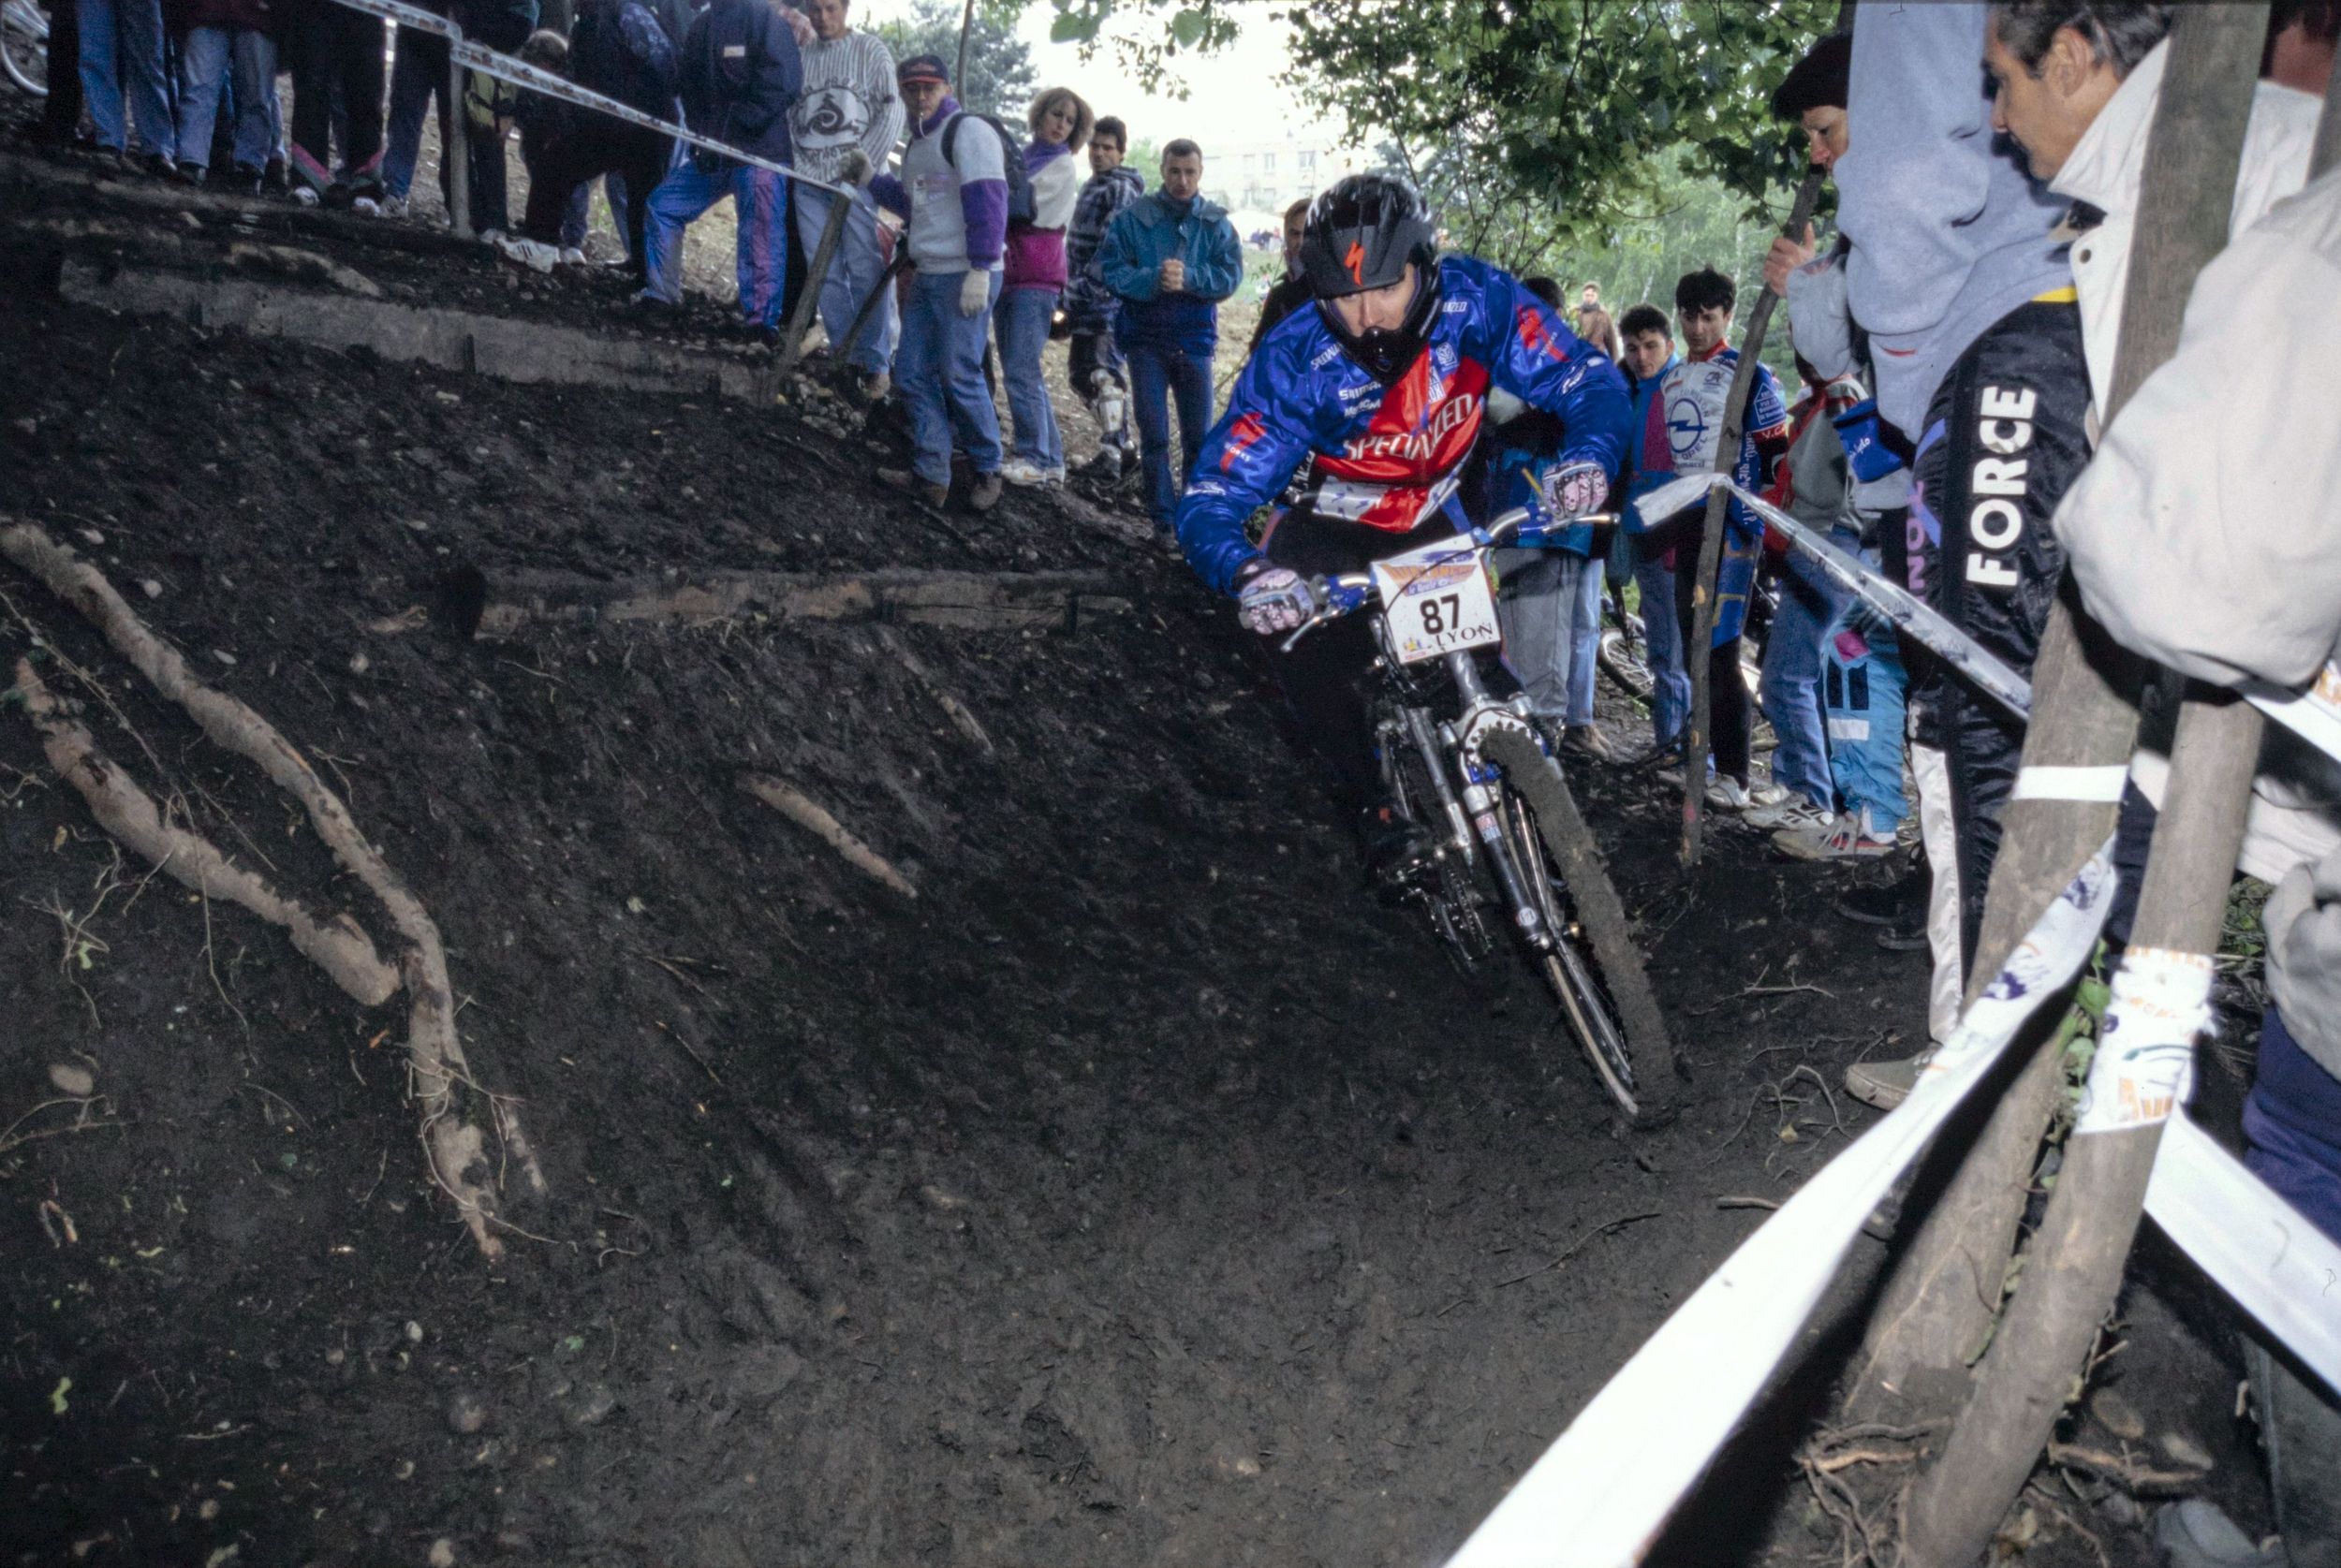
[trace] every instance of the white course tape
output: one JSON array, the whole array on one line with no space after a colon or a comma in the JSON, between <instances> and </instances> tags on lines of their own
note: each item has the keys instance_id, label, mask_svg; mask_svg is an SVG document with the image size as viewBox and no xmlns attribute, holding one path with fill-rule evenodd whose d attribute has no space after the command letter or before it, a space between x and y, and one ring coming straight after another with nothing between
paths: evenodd
<instances>
[{"instance_id":1,"label":"white course tape","mask_svg":"<svg viewBox=\"0 0 2341 1568\"><path fill-rule=\"evenodd\" d=\"M2120 1131L2165 1121L2187 1097L2191 1087L2195 1038L2210 1027L2213 964L2209 956L2162 948L2131 946L2124 954L2111 983L2111 996L2076 1119L2075 1136Z\"/></svg>"},{"instance_id":2,"label":"white course tape","mask_svg":"<svg viewBox=\"0 0 2341 1568\"><path fill-rule=\"evenodd\" d=\"M2328 662L2307 690L2296 693L2260 684L2246 684L2241 689L2252 705L2328 755L2341 760L2341 667Z\"/></svg>"},{"instance_id":3,"label":"white course tape","mask_svg":"<svg viewBox=\"0 0 2341 1568\"><path fill-rule=\"evenodd\" d=\"M1768 1221L1662 1326L1536 1463L1450 1561L1450 1568L1621 1568L1638 1562L1680 1500L1703 1473L1801 1332L1863 1224L2038 1006L2074 978L2093 949L2115 888L2110 840L2048 909L1923 1072L1908 1099L1820 1170Z\"/></svg>"},{"instance_id":4,"label":"white course tape","mask_svg":"<svg viewBox=\"0 0 2341 1568\"><path fill-rule=\"evenodd\" d=\"M1716 472L1686 475L1655 489L1632 504L1649 527L1688 508L1713 489L1723 487L1831 576L1896 626L1928 647L1972 683L2020 719L2029 717L2029 682L1919 600L1783 511Z\"/></svg>"},{"instance_id":5,"label":"white course tape","mask_svg":"<svg viewBox=\"0 0 2341 1568\"><path fill-rule=\"evenodd\" d=\"M850 196L849 189L805 175L788 166L744 152L581 87L563 78L464 39L447 19L396 0L334 0L339 5L414 29L449 38L452 56L470 69L669 136L684 143L714 151L734 160L840 196Z\"/></svg>"},{"instance_id":6,"label":"white course tape","mask_svg":"<svg viewBox=\"0 0 2341 1568\"><path fill-rule=\"evenodd\" d=\"M2144 1202L2151 1218L2241 1307L2286 1346L2330 1388L2341 1394L2341 1250L2181 1112L2168 1121Z\"/></svg>"},{"instance_id":7,"label":"white course tape","mask_svg":"<svg viewBox=\"0 0 2341 1568\"><path fill-rule=\"evenodd\" d=\"M2112 803L2121 800L2129 772L2128 765L2092 766L2041 766L2022 767L2010 798L2016 800L2047 800Z\"/></svg>"}]
</instances>

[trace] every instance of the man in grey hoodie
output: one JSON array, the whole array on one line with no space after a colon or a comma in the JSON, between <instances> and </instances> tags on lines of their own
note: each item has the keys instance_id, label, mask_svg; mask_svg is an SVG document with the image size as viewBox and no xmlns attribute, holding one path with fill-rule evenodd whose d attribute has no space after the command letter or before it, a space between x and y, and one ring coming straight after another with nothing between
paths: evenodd
<instances>
[{"instance_id":1,"label":"man in grey hoodie","mask_svg":"<svg viewBox=\"0 0 2341 1568\"><path fill-rule=\"evenodd\" d=\"M2088 379L2068 256L2055 232L2062 205L2031 178L2015 155L1996 150L1983 70L1987 7L1980 2L1865 5L1856 11L1848 110L1848 152L1835 163L1851 315L1869 332L1879 413L1916 447L1907 529L1909 589L2019 672L2032 665L2065 563L2049 518L2087 455ZM1939 959L1964 971L1972 955L2002 813L2020 762L2023 726L1952 678L1912 671L1913 770L1921 785L1922 816L1948 814L1947 855L1931 864L1936 892L1929 930ZM1848 1088L1870 1103L1897 1104L1916 1072L1911 1062L1868 1063Z\"/></svg>"}]
</instances>

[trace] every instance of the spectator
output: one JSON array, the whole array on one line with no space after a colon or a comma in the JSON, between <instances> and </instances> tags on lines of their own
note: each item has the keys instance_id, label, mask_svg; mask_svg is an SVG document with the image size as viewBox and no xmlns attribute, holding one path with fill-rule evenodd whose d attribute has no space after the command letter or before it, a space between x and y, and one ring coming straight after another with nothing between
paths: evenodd
<instances>
[{"instance_id":1,"label":"spectator","mask_svg":"<svg viewBox=\"0 0 2341 1568\"><path fill-rule=\"evenodd\" d=\"M466 71L461 109L466 119L467 152L473 177L470 220L479 238L490 243L500 242L508 224L508 172L505 141L517 123L521 95L519 88L479 70ZM500 52L518 53L536 29L538 0L455 0L453 17L468 40Z\"/></svg>"},{"instance_id":2,"label":"spectator","mask_svg":"<svg viewBox=\"0 0 2341 1568\"><path fill-rule=\"evenodd\" d=\"M239 195L258 195L274 142L269 106L275 94L274 8L271 0L188 0L184 13L187 29L181 46L177 175L185 183L201 183L211 158L215 124L224 93L232 105L234 125L232 165L222 183Z\"/></svg>"},{"instance_id":3,"label":"spectator","mask_svg":"<svg viewBox=\"0 0 2341 1568\"><path fill-rule=\"evenodd\" d=\"M1578 335L1615 360L1622 351L1622 344L1614 320L1608 311L1597 305L1590 310L1580 310L1578 314ZM1557 285L1553 290L1557 297Z\"/></svg>"},{"instance_id":4,"label":"spectator","mask_svg":"<svg viewBox=\"0 0 2341 1568\"><path fill-rule=\"evenodd\" d=\"M739 305L743 326L770 342L777 342L788 254L786 193L779 175L701 147L676 160L657 187L641 199L645 287L636 299L654 307L680 304L683 229L728 196L734 201ZM697 133L773 162L787 165L790 156L789 111L802 82L799 45L787 21L765 0L714 0L691 22L680 57L680 87L686 125Z\"/></svg>"},{"instance_id":5,"label":"spectator","mask_svg":"<svg viewBox=\"0 0 2341 1568\"><path fill-rule=\"evenodd\" d=\"M1692 696L1674 612L1675 592L1671 552L1661 533L1629 537L1644 638L1645 660L1652 677L1653 757L1679 750ZM1622 367L1627 374L1633 401L1633 432L1642 432L1663 378L1680 363L1666 314L1646 302L1628 309L1622 323Z\"/></svg>"},{"instance_id":6,"label":"spectator","mask_svg":"<svg viewBox=\"0 0 2341 1568\"><path fill-rule=\"evenodd\" d=\"M1514 670L1555 747L1606 761L1613 753L1595 720L1594 693L1600 637L1600 609L1606 537L1597 538L1591 525L1575 524L1548 547L1503 575L1507 664ZM1524 473L1541 473L1567 445L1568 433L1553 416L1527 408L1509 395L1491 390L1486 406L1485 454L1494 471L1484 516L1524 504L1536 487L1525 484ZM1558 316L1563 305L1560 285L1547 276L1523 279L1522 287Z\"/></svg>"},{"instance_id":7,"label":"spectator","mask_svg":"<svg viewBox=\"0 0 2341 1568\"><path fill-rule=\"evenodd\" d=\"M880 469L880 479L939 507L949 496L955 425L967 450L974 476L968 504L979 512L989 511L1001 496L1002 450L994 404L983 374L987 320L999 296L1009 194L1003 139L979 121L972 135L950 135L962 113L940 57L922 53L899 64L898 87L913 130L900 180L879 175L873 186L880 201L909 220L905 240L916 269L905 312L902 341L895 363L895 388L910 417L916 450L911 470Z\"/></svg>"},{"instance_id":8,"label":"spectator","mask_svg":"<svg viewBox=\"0 0 2341 1568\"><path fill-rule=\"evenodd\" d=\"M843 341L864 299L880 286L887 267L879 243L876 202L865 188L870 172L885 168L903 134L903 115L891 51L877 35L849 27L847 0L811 0L809 10L817 40L803 51L803 88L790 113L795 166L813 178L851 187L850 198L800 183L793 191L799 245L808 258L817 252L834 202L851 201L818 303L832 359L855 401L871 403L885 394L899 326L892 289L883 289L871 318L854 343Z\"/></svg>"},{"instance_id":9,"label":"spectator","mask_svg":"<svg viewBox=\"0 0 2341 1568\"><path fill-rule=\"evenodd\" d=\"M1647 490L1681 473L1712 472L1739 355L1728 344L1737 297L1733 280L1712 268L1683 275L1676 286L1677 322L1687 356L1663 376L1645 419L1637 491ZM1736 500L1726 507L1727 522L1715 591L1714 624L1708 652L1712 769L1705 798L1715 809L1738 811L1778 803L1786 791L1752 783L1748 693L1740 673L1740 643L1762 531L1760 522ZM1789 422L1779 386L1768 368L1759 365L1733 477L1743 489L1761 490L1786 448ZM1673 520L1652 520L1665 526L1664 547L1674 552L1677 624L1686 650L1694 641L1694 587L1701 545L1702 505ZM1707 767L1707 758L1686 758L1685 766Z\"/></svg>"},{"instance_id":10,"label":"spectator","mask_svg":"<svg viewBox=\"0 0 2341 1568\"><path fill-rule=\"evenodd\" d=\"M290 158L293 196L303 204L376 213L384 192L380 169L383 154L384 41L381 19L326 0L287 0L283 46L290 60L293 92ZM337 119L342 128L341 159L335 163L332 146ZM525 28L505 47L516 46L526 34Z\"/></svg>"},{"instance_id":11,"label":"spectator","mask_svg":"<svg viewBox=\"0 0 2341 1568\"><path fill-rule=\"evenodd\" d=\"M519 238L505 244L507 253L543 272L556 264L583 264L582 249L564 242L574 196L596 176L618 171L632 190L655 190L672 158L673 139L664 134L536 95L523 99L523 149L531 180ZM675 51L655 16L640 0L581 0L566 51L568 74L579 85L649 114L666 117L675 101L679 70ZM631 202L620 217L636 285L646 284L641 202ZM538 33L530 44L558 35Z\"/></svg>"},{"instance_id":12,"label":"spectator","mask_svg":"<svg viewBox=\"0 0 2341 1568\"><path fill-rule=\"evenodd\" d=\"M1131 204L1111 224L1098 258L1101 276L1122 301L1116 326L1117 343L1128 360L1141 441L1149 517L1167 534L1172 529L1181 482L1195 462L1212 420L1212 363L1217 337L1216 306L1241 285L1244 266L1240 242L1223 210L1199 195L1204 159L1196 142L1180 138L1163 149L1160 190ZM1182 461L1174 476L1170 459L1170 398L1177 399Z\"/></svg>"},{"instance_id":13,"label":"spectator","mask_svg":"<svg viewBox=\"0 0 2341 1568\"><path fill-rule=\"evenodd\" d=\"M1878 414L1915 447L1906 566L1909 589L2018 672L2029 672L2063 564L2047 518L2084 458L2088 396L2081 327L2064 246L2054 231L2065 207L1995 147L1989 86L1942 65L1985 51L1985 7L1950 2L1926 6L1858 9L1850 59L1848 147L1833 160L1850 314L1871 335ZM1930 991L1930 1030L1936 1039L1955 1021L2006 797L2020 761L2022 725L1951 677L1913 672L1911 760L1931 879L1927 928L1936 967ZM1847 1073L1848 1091L1873 1106L1899 1104L1918 1072L1918 1059L1860 1063ZM2024 447L2022 467L1976 478L1985 436Z\"/></svg>"},{"instance_id":14,"label":"spectator","mask_svg":"<svg viewBox=\"0 0 2341 1568\"><path fill-rule=\"evenodd\" d=\"M450 166L444 151L453 142L449 116L457 106L449 103L449 62L446 38L404 25L396 29L390 80L387 138L381 170L384 193L380 205L386 214L402 217L407 212L411 182L419 161L425 112L437 97L441 190L445 199L449 190ZM412 0L419 7L437 16L448 16L449 0ZM476 206L477 179L473 176L466 197Z\"/></svg>"},{"instance_id":15,"label":"spectator","mask_svg":"<svg viewBox=\"0 0 2341 1568\"><path fill-rule=\"evenodd\" d=\"M1267 333L1284 318L1314 298L1301 262L1300 252L1307 214L1314 198L1302 198L1289 204L1283 214L1282 239L1285 276L1273 286L1265 297L1255 330L1246 348L1246 359L1255 353Z\"/></svg>"},{"instance_id":16,"label":"spectator","mask_svg":"<svg viewBox=\"0 0 2341 1568\"><path fill-rule=\"evenodd\" d=\"M1108 227L1120 212L1145 193L1142 176L1124 164L1127 142L1126 126L1116 117L1104 117L1094 127L1087 153L1092 174L1081 191L1067 238L1067 282L1063 304L1068 338L1068 379L1074 392L1087 403L1100 428L1100 448L1084 473L1108 488L1117 488L1137 472L1128 418L1126 366L1112 338L1119 302L1097 272L1097 258Z\"/></svg>"},{"instance_id":17,"label":"spectator","mask_svg":"<svg viewBox=\"0 0 2341 1568\"><path fill-rule=\"evenodd\" d=\"M1065 477L1065 453L1040 362L1066 279L1065 232L1079 198L1072 154L1082 148L1094 127L1095 116L1084 101L1067 88L1047 89L1034 100L1027 119L1033 140L1023 152L1034 214L1030 222L1011 221L1007 239L1001 296L994 311L994 326L1014 432L1014 450L1001 467L1003 479L1021 486L1061 484Z\"/></svg>"},{"instance_id":18,"label":"spectator","mask_svg":"<svg viewBox=\"0 0 2341 1568\"><path fill-rule=\"evenodd\" d=\"M97 150L120 160L124 166L159 176L169 173L175 140L164 60L165 41L160 0L77 0L79 84L94 127ZM132 154L130 139L134 130L139 150Z\"/></svg>"}]
</instances>

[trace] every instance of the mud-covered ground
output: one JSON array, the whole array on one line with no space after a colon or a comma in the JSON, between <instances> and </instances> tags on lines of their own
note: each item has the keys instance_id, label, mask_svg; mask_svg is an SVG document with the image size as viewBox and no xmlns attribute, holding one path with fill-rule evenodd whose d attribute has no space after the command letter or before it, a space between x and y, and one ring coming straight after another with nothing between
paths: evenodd
<instances>
[{"instance_id":1,"label":"mud-covered ground","mask_svg":"<svg viewBox=\"0 0 2341 1568\"><path fill-rule=\"evenodd\" d=\"M349 1001L272 930L120 856L47 765L19 707L0 722L0 1537L22 1563L1351 1564L1436 1561L1764 1211L1871 1118L1833 1089L1846 1062L1907 1048L1922 1016L1922 957L1883 953L1827 906L1854 872L1788 865L1726 825L1695 884L1674 872L1672 809L1640 774L1574 766L1685 1059L1684 1114L1654 1135L1622 1129L1523 971L1461 978L1403 913L1377 906L1226 614L1138 529L1017 494L989 519L925 514L872 486L858 438L716 400L523 388L66 306L43 291L19 214L0 207L0 454L6 501L98 564L205 676L260 709L316 760L443 928L475 1071L518 1102L553 1191L510 1206L506 1259L487 1266L423 1175L396 1053L404 1016ZM877 565L1111 571L1135 608L1067 634L741 622L699 629L536 624L513 639L465 641L412 615L460 567L626 576L699 565L845 571ZM119 763L241 858L310 898L380 923L286 798L205 740L37 583L0 567L0 660L30 655ZM2209 1491L2256 1528L2259 1473L2230 1414L2234 1373L2216 1302L2150 1249L2106 1380L2138 1454L2212 1461ZM1787 1452L1757 1449L1695 1508L1672 1550L1684 1562L1840 1561ZM2028 1513L2027 1561L2152 1561L2127 1499L2083 1485ZM750 772L791 779L916 885L892 893L742 790ZM400 256L468 288L484 260ZM300 239L356 266L379 253L321 230Z\"/></svg>"}]
</instances>

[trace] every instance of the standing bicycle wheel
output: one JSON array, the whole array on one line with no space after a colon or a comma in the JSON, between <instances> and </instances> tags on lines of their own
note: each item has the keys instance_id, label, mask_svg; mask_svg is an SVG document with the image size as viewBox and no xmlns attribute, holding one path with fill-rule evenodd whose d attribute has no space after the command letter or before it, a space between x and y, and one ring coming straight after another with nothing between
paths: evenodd
<instances>
[{"instance_id":1,"label":"standing bicycle wheel","mask_svg":"<svg viewBox=\"0 0 2341 1568\"><path fill-rule=\"evenodd\" d=\"M33 0L0 0L0 67L18 89L39 98L48 95L47 66L49 22Z\"/></svg>"},{"instance_id":2,"label":"standing bicycle wheel","mask_svg":"<svg viewBox=\"0 0 2341 1568\"><path fill-rule=\"evenodd\" d=\"M1642 1116L1630 1052L1610 1000L1582 948L1584 938L1567 894L1567 884L1553 862L1530 807L1508 783L1501 790L1501 816L1506 833L1552 937L1550 946L1533 955L1560 1008L1569 1031L1610 1097L1631 1120Z\"/></svg>"}]
</instances>

